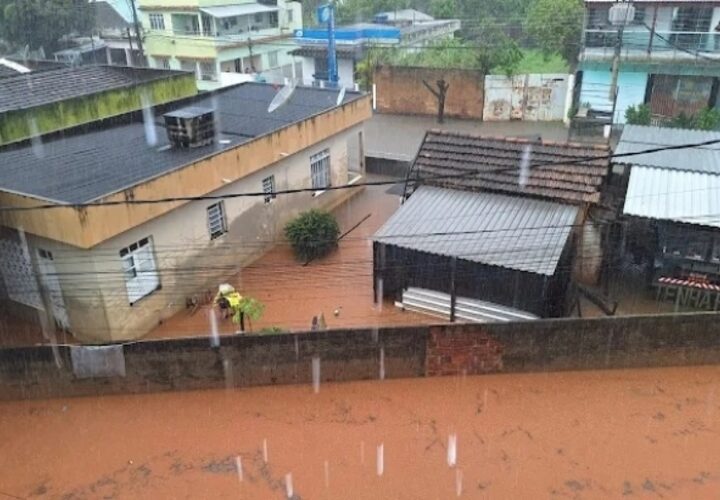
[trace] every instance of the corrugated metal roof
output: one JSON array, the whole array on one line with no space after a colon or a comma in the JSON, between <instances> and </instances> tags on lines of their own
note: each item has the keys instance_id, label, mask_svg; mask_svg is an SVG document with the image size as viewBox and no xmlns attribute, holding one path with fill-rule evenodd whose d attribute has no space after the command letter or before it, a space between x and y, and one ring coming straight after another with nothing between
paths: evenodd
<instances>
[{"instance_id":1,"label":"corrugated metal roof","mask_svg":"<svg viewBox=\"0 0 720 500\"><path fill-rule=\"evenodd\" d=\"M544 275L553 275L562 252L577 216L578 207L540 200L489 193L470 192L422 185L373 237L375 241L386 244L439 255L452 256L466 260Z\"/></svg>"},{"instance_id":2,"label":"corrugated metal roof","mask_svg":"<svg viewBox=\"0 0 720 500\"><path fill-rule=\"evenodd\" d=\"M716 140L720 140L720 132L632 125L626 125L615 153L620 154L635 152L658 147L696 143ZM720 144L715 144L700 147L670 150L617 159L621 163L658 167L680 170L720 174Z\"/></svg>"},{"instance_id":3,"label":"corrugated metal roof","mask_svg":"<svg viewBox=\"0 0 720 500\"><path fill-rule=\"evenodd\" d=\"M710 175L703 173L638 166L634 166L631 171L624 208L624 214L642 217L681 222L714 227L720 227L720 175Z\"/></svg>"}]
</instances>

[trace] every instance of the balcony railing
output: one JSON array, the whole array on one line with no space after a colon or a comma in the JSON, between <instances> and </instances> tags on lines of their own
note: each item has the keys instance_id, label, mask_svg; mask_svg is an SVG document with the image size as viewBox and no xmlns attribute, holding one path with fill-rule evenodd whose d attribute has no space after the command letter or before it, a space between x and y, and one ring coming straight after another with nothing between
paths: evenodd
<instances>
[{"instance_id":1,"label":"balcony railing","mask_svg":"<svg viewBox=\"0 0 720 500\"><path fill-rule=\"evenodd\" d=\"M151 30L151 33L157 33L158 35L190 38L197 39L205 39L213 41L217 43L230 43L246 41L250 38L254 41L266 37L274 37L282 34L281 28L276 27L270 27L262 29L252 29L245 31L226 32L222 31L210 32L206 31L194 30L189 31L181 30Z\"/></svg>"},{"instance_id":2,"label":"balcony railing","mask_svg":"<svg viewBox=\"0 0 720 500\"><path fill-rule=\"evenodd\" d=\"M682 58L707 57L720 59L720 34L704 32L689 32L657 31L653 34L648 30L641 31L626 29L623 34L622 41L622 56L627 58L642 57L669 59ZM597 29L585 30L585 40L583 54L586 59L601 57L613 57L618 38L617 30Z\"/></svg>"}]
</instances>

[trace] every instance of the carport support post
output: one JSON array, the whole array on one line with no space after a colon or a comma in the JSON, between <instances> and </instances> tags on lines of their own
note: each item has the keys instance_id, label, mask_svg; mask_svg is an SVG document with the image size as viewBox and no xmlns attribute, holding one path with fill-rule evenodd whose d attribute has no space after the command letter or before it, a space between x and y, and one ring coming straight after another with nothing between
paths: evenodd
<instances>
[{"instance_id":1,"label":"carport support post","mask_svg":"<svg viewBox=\"0 0 720 500\"><path fill-rule=\"evenodd\" d=\"M456 288L457 258L453 256L450 261L450 321L455 323L456 297L457 299Z\"/></svg>"}]
</instances>

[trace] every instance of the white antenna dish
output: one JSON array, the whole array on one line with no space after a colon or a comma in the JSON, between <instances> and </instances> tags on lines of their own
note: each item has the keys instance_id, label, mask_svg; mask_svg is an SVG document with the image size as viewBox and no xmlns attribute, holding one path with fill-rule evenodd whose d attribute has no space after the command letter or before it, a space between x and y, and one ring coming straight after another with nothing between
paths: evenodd
<instances>
[{"instance_id":1,"label":"white antenna dish","mask_svg":"<svg viewBox=\"0 0 720 500\"><path fill-rule=\"evenodd\" d=\"M339 106L341 105L344 99L346 92L346 87L342 87L339 93L337 98L336 105Z\"/></svg>"},{"instance_id":2,"label":"white antenna dish","mask_svg":"<svg viewBox=\"0 0 720 500\"><path fill-rule=\"evenodd\" d=\"M268 107L268 113L272 113L280 107L287 102L292 95L296 88L296 84L294 80L291 80L288 84L283 87L275 96L271 102Z\"/></svg>"}]
</instances>

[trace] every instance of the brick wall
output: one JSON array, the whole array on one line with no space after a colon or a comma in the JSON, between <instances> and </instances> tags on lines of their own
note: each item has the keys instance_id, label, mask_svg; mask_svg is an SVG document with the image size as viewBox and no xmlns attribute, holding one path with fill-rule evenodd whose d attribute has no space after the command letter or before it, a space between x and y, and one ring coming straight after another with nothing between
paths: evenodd
<instances>
[{"instance_id":1,"label":"brick wall","mask_svg":"<svg viewBox=\"0 0 720 500\"><path fill-rule=\"evenodd\" d=\"M377 108L379 112L403 114L428 115L437 116L437 98L421 83L425 81L436 89L435 81L443 79L450 85L447 92L445 107L445 116L452 117L482 120L484 103L484 76L481 72L472 70L442 69L407 67L381 66L374 73L374 81L377 93Z\"/></svg>"},{"instance_id":2,"label":"brick wall","mask_svg":"<svg viewBox=\"0 0 720 500\"><path fill-rule=\"evenodd\" d=\"M648 367L720 363L720 316L714 312L668 316L544 320L511 323L422 326L404 328L330 331L299 334L257 335L223 337L219 346L212 348L207 338L179 339L131 343L123 346L126 375L82 380L74 375L69 347L52 348L47 346L0 349L0 399L16 399L253 386L279 384L312 383L312 358L320 358L322 382L445 375Z\"/></svg>"},{"instance_id":3,"label":"brick wall","mask_svg":"<svg viewBox=\"0 0 720 500\"><path fill-rule=\"evenodd\" d=\"M444 327L431 327L429 333L426 358L425 372L426 376L451 375L457 375L464 374L471 375L502 371L503 367L502 355L503 347L501 343L491 337L476 325L465 325L448 329Z\"/></svg>"}]
</instances>

